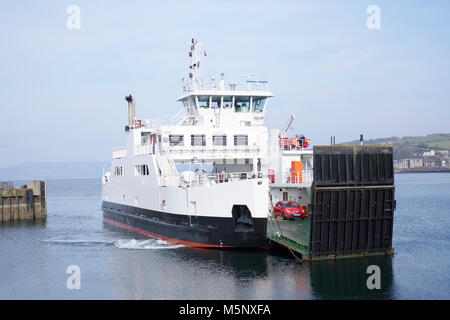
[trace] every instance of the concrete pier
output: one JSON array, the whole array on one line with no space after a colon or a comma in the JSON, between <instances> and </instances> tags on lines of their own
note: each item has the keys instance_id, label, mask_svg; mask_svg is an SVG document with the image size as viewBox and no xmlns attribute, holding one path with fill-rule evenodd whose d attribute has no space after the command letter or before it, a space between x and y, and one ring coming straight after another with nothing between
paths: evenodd
<instances>
[{"instance_id":1,"label":"concrete pier","mask_svg":"<svg viewBox=\"0 0 450 320\"><path fill-rule=\"evenodd\" d=\"M25 186L14 188L12 183L8 182L4 182L0 183L0 222L4 222L22 220L33 220L46 219L47 215L46 196L46 183L43 181L31 181Z\"/></svg>"}]
</instances>

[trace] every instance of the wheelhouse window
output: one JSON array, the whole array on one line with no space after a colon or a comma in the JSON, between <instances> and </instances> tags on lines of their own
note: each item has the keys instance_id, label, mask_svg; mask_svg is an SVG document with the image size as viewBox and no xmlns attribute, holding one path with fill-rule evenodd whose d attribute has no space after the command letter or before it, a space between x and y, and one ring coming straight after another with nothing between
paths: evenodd
<instances>
[{"instance_id":1,"label":"wheelhouse window","mask_svg":"<svg viewBox=\"0 0 450 320\"><path fill-rule=\"evenodd\" d=\"M236 96L234 105L235 107L235 112L249 112L250 110L250 97L246 96Z\"/></svg>"},{"instance_id":2,"label":"wheelhouse window","mask_svg":"<svg viewBox=\"0 0 450 320\"><path fill-rule=\"evenodd\" d=\"M206 146L206 136L204 135L191 135L191 146Z\"/></svg>"},{"instance_id":3,"label":"wheelhouse window","mask_svg":"<svg viewBox=\"0 0 450 320\"><path fill-rule=\"evenodd\" d=\"M209 108L209 106L210 96L198 96L198 104L199 108Z\"/></svg>"},{"instance_id":4,"label":"wheelhouse window","mask_svg":"<svg viewBox=\"0 0 450 320\"><path fill-rule=\"evenodd\" d=\"M213 145L216 146L227 146L226 135L214 135L213 138Z\"/></svg>"},{"instance_id":5,"label":"wheelhouse window","mask_svg":"<svg viewBox=\"0 0 450 320\"><path fill-rule=\"evenodd\" d=\"M221 107L221 103L222 97L220 96L212 96L211 99L211 108L219 108Z\"/></svg>"},{"instance_id":6,"label":"wheelhouse window","mask_svg":"<svg viewBox=\"0 0 450 320\"><path fill-rule=\"evenodd\" d=\"M253 97L252 102L252 111L255 112L261 112L264 110L266 99L265 97Z\"/></svg>"},{"instance_id":7,"label":"wheelhouse window","mask_svg":"<svg viewBox=\"0 0 450 320\"><path fill-rule=\"evenodd\" d=\"M169 135L169 142L170 146L183 146L184 144L184 135Z\"/></svg>"},{"instance_id":8,"label":"wheelhouse window","mask_svg":"<svg viewBox=\"0 0 450 320\"><path fill-rule=\"evenodd\" d=\"M234 138L234 145L237 146L247 146L248 144L248 136L246 135L235 135Z\"/></svg>"},{"instance_id":9,"label":"wheelhouse window","mask_svg":"<svg viewBox=\"0 0 450 320\"><path fill-rule=\"evenodd\" d=\"M223 108L232 108L233 106L233 97L231 96L224 96L223 99Z\"/></svg>"},{"instance_id":10,"label":"wheelhouse window","mask_svg":"<svg viewBox=\"0 0 450 320\"><path fill-rule=\"evenodd\" d=\"M189 97L184 100L183 99L183 104L188 110L192 110L192 109L196 108L196 101L195 97L191 97L193 96Z\"/></svg>"}]
</instances>

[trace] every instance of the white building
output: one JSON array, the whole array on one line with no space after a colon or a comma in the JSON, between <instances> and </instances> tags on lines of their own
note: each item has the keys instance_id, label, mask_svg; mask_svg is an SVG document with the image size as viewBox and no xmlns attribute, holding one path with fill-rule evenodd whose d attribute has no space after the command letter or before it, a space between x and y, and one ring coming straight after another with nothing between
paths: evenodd
<instances>
[{"instance_id":1,"label":"white building","mask_svg":"<svg viewBox=\"0 0 450 320\"><path fill-rule=\"evenodd\" d=\"M434 150L430 150L432 151L424 152L423 155L425 157L430 157L435 156L435 152Z\"/></svg>"}]
</instances>

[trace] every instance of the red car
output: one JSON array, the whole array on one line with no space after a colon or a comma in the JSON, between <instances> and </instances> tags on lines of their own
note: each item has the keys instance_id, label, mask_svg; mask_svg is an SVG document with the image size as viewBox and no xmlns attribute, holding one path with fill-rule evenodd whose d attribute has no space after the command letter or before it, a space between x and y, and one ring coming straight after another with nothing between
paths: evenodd
<instances>
[{"instance_id":1,"label":"red car","mask_svg":"<svg viewBox=\"0 0 450 320\"><path fill-rule=\"evenodd\" d=\"M308 215L298 203L294 201L280 201L275 204L274 209L275 216L280 216L286 219L290 219L299 218L303 219L307 217Z\"/></svg>"}]
</instances>

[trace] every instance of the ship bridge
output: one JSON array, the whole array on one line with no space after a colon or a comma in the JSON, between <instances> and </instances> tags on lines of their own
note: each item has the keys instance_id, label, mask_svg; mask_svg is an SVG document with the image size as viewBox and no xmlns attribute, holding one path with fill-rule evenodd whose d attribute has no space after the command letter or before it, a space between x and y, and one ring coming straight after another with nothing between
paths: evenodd
<instances>
[{"instance_id":1,"label":"ship bridge","mask_svg":"<svg viewBox=\"0 0 450 320\"><path fill-rule=\"evenodd\" d=\"M183 105L185 113L185 118L179 125L213 127L230 127L253 126L262 126L264 123L264 118L265 110L268 98L275 96L268 88L268 82L264 80L257 80L255 74L248 74L243 76L245 80L238 82L226 82L224 78L224 73L221 73L220 79L212 78L205 81L200 68L206 63L207 55L201 43L194 39L191 40L189 55L190 59L189 72L189 77L186 82L183 77L182 96L178 99Z\"/></svg>"},{"instance_id":2,"label":"ship bridge","mask_svg":"<svg viewBox=\"0 0 450 320\"><path fill-rule=\"evenodd\" d=\"M183 86L183 95L178 99L183 105L185 113L185 120L181 122L181 125L218 127L223 126L229 127L252 126L260 126L264 124L264 116L268 98L275 96L268 89L268 82L251 79L247 79L244 83L226 83L222 75L222 79L217 82L213 79L207 83L191 83Z\"/></svg>"}]
</instances>

